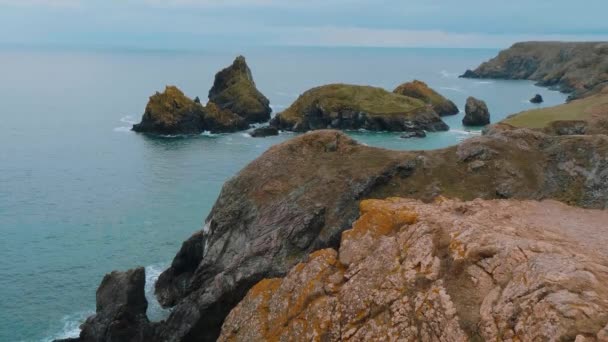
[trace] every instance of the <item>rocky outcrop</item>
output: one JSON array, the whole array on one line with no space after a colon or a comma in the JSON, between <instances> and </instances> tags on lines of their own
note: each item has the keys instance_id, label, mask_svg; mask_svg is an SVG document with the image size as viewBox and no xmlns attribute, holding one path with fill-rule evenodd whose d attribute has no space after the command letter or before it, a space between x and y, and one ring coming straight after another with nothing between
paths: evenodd
<instances>
[{"instance_id":1,"label":"rocky outcrop","mask_svg":"<svg viewBox=\"0 0 608 342\"><path fill-rule=\"evenodd\" d=\"M424 131L415 131L411 132L407 132L401 135L400 138L404 139L415 138L422 138L426 137L426 132Z\"/></svg>"},{"instance_id":2,"label":"rocky outcrop","mask_svg":"<svg viewBox=\"0 0 608 342\"><path fill-rule=\"evenodd\" d=\"M393 92L402 95L418 99L431 106L435 112L441 116L454 115L459 113L459 110L454 103L432 89L425 83L415 79L413 82L405 83L397 87Z\"/></svg>"},{"instance_id":3,"label":"rocky outcrop","mask_svg":"<svg viewBox=\"0 0 608 342\"><path fill-rule=\"evenodd\" d=\"M251 136L254 137L261 137L276 136L280 133L279 132L277 128L268 126L263 126L265 127L259 127L252 131Z\"/></svg>"},{"instance_id":4,"label":"rocky outcrop","mask_svg":"<svg viewBox=\"0 0 608 342\"><path fill-rule=\"evenodd\" d=\"M167 86L163 93L158 92L150 98L140 123L133 126L132 131L165 135L182 134L197 134L203 132L205 129L204 121L205 113L204 107L185 96L183 92L174 86Z\"/></svg>"},{"instance_id":5,"label":"rocky outcrop","mask_svg":"<svg viewBox=\"0 0 608 342\"><path fill-rule=\"evenodd\" d=\"M469 97L466 102L465 111L465 116L462 121L464 125L469 126L482 126L486 125L490 123L490 114L487 106L485 102L477 99L473 97Z\"/></svg>"},{"instance_id":6,"label":"rocky outcrop","mask_svg":"<svg viewBox=\"0 0 608 342\"><path fill-rule=\"evenodd\" d=\"M225 184L203 230L184 243L173 264L161 277L156 285L159 301L166 306L173 306L172 314L155 330L157 340L171 341L214 340L226 315L245 295L252 286L264 278L282 276L313 251L338 245L342 231L351 226L358 214L358 204L361 199L400 196L430 200L440 195L467 200L478 198L553 199L574 205L591 208L607 208L608 202L608 137L600 135L590 136L551 136L525 129L500 129L494 126L486 135L470 139L457 146L437 151L399 152L363 146L339 132L326 130L308 133L273 147Z\"/></svg>"},{"instance_id":7,"label":"rocky outcrop","mask_svg":"<svg viewBox=\"0 0 608 342\"><path fill-rule=\"evenodd\" d=\"M217 105L222 109L229 110L241 117L249 124L268 121L270 118L271 109L269 105L269 100L257 89L250 70L243 56L238 56L235 60L232 65L222 70L216 74L213 86L209 92L209 100Z\"/></svg>"},{"instance_id":8,"label":"rocky outcrop","mask_svg":"<svg viewBox=\"0 0 608 342\"><path fill-rule=\"evenodd\" d=\"M231 132L247 129L249 126L242 118L228 110L221 109L213 103L208 103L205 107L200 103L185 96L183 92L174 86L167 86L163 93L157 93L151 96L141 120L140 124L135 124L132 129L137 132L165 135L188 134L199 134L205 131L209 131L214 133Z\"/></svg>"},{"instance_id":9,"label":"rocky outcrop","mask_svg":"<svg viewBox=\"0 0 608 342\"><path fill-rule=\"evenodd\" d=\"M88 318L81 328L80 337L71 341L92 342L105 342L109 341L117 342L145 341L150 339L152 333L146 313L148 305L144 292L145 278L145 271L143 267L123 272L112 272L104 277L96 293L96 314Z\"/></svg>"},{"instance_id":10,"label":"rocky outcrop","mask_svg":"<svg viewBox=\"0 0 608 342\"><path fill-rule=\"evenodd\" d=\"M443 199L427 204L413 200L392 198L387 200L369 200L361 202L361 215L352 228L343 233L339 250L325 249L311 254L306 261L293 267L284 278L265 279L256 284L225 320L219 341L344 341L406 340L434 341L608 341L608 253L605 247L608 242L608 212L573 208L557 202L509 201L504 200L463 202Z\"/></svg>"},{"instance_id":11,"label":"rocky outcrop","mask_svg":"<svg viewBox=\"0 0 608 342\"><path fill-rule=\"evenodd\" d=\"M539 104L544 102L544 101L543 97L539 94L537 94L532 98L531 97L530 102L535 104Z\"/></svg>"},{"instance_id":12,"label":"rocky outcrop","mask_svg":"<svg viewBox=\"0 0 608 342\"><path fill-rule=\"evenodd\" d=\"M573 94L571 99L585 97L597 93L608 84L608 42L525 42L515 44L508 49L500 52L498 56L489 61L484 63L474 70L469 70L461 77L472 78L524 79L537 81L539 85L546 86Z\"/></svg>"},{"instance_id":13,"label":"rocky outcrop","mask_svg":"<svg viewBox=\"0 0 608 342\"><path fill-rule=\"evenodd\" d=\"M364 129L374 131L444 131L449 129L436 112L423 101L409 97L392 93L380 88L341 84L332 84L311 89L300 96L288 109L274 117L271 121L271 125L282 130L302 132L329 128L349 130Z\"/></svg>"}]
</instances>

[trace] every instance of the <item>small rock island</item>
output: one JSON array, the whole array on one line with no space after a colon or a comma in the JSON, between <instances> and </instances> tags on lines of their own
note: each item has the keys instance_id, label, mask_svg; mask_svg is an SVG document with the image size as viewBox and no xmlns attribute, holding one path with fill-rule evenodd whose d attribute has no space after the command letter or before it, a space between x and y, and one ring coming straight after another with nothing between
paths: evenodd
<instances>
[{"instance_id":1,"label":"small rock island","mask_svg":"<svg viewBox=\"0 0 608 342\"><path fill-rule=\"evenodd\" d=\"M477 99L473 97L469 97L466 102L465 111L465 116L462 121L465 126L482 126L486 125L490 123L490 114L487 106L485 102L481 100Z\"/></svg>"},{"instance_id":2,"label":"small rock island","mask_svg":"<svg viewBox=\"0 0 608 342\"><path fill-rule=\"evenodd\" d=\"M210 91L209 102L203 107L199 98L191 99L175 86L167 86L163 93L158 92L150 98L140 123L133 126L132 131L162 135L197 134L207 131L214 133L234 132L248 129L250 124L267 121L270 117L271 110L269 106L269 100L256 89L250 69L247 65L244 57L238 56L231 66L222 70L216 75L214 85Z\"/></svg>"},{"instance_id":3,"label":"small rock island","mask_svg":"<svg viewBox=\"0 0 608 342\"><path fill-rule=\"evenodd\" d=\"M402 95L418 99L430 105L434 109L436 113L442 116L454 115L459 113L458 107L450 100L446 98L432 89L425 83L415 79L414 81L403 84L397 87L393 92Z\"/></svg>"},{"instance_id":4,"label":"small rock island","mask_svg":"<svg viewBox=\"0 0 608 342\"><path fill-rule=\"evenodd\" d=\"M282 130L301 132L330 128L346 130L364 129L374 131L412 132L425 130L430 131L445 131L449 129L448 125L444 123L436 112L422 100L393 93L377 87L342 84L332 84L314 88L305 92L288 108L279 114L271 121L271 125Z\"/></svg>"}]
</instances>

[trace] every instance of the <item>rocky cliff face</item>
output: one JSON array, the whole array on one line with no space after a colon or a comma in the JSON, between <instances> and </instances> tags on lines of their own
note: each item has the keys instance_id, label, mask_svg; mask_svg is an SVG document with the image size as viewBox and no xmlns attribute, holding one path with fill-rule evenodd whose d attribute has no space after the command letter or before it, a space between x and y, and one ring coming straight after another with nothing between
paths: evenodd
<instances>
[{"instance_id":1,"label":"rocky cliff face","mask_svg":"<svg viewBox=\"0 0 608 342\"><path fill-rule=\"evenodd\" d=\"M344 341L403 340L442 341L608 341L608 253L605 247L608 242L608 212L573 208L554 201L537 202L505 200L464 202L440 199L431 204L396 198L385 200L369 200L361 202L361 215L352 228L343 233L339 250L325 249L311 254L306 261L293 267L284 278L265 279L254 286L243 300L226 318L219 341Z\"/></svg>"},{"instance_id":2,"label":"rocky cliff face","mask_svg":"<svg viewBox=\"0 0 608 342\"><path fill-rule=\"evenodd\" d=\"M418 99L389 92L381 88L341 84L332 84L311 89L303 94L287 109L272 119L271 125L280 129L301 132L328 128L341 129L365 129L375 131L444 131L449 129L432 107Z\"/></svg>"},{"instance_id":3,"label":"rocky cliff face","mask_svg":"<svg viewBox=\"0 0 608 342\"><path fill-rule=\"evenodd\" d=\"M213 86L209 92L209 100L223 109L227 109L243 118L248 123L256 123L268 121L270 118L271 109L269 105L269 101L256 87L251 71L242 55L235 59L232 65L222 70L216 74Z\"/></svg>"},{"instance_id":4,"label":"rocky cliff face","mask_svg":"<svg viewBox=\"0 0 608 342\"><path fill-rule=\"evenodd\" d=\"M510 48L501 52L497 57L481 65L473 71L469 70L462 76L469 78L527 79L537 81L539 85L555 88L565 92L572 92L572 98L584 97L598 92L608 85L608 42L585 42L577 43L555 42L525 42L515 44Z\"/></svg>"},{"instance_id":5,"label":"rocky cliff face","mask_svg":"<svg viewBox=\"0 0 608 342\"><path fill-rule=\"evenodd\" d=\"M172 314L157 330L159 339L173 341L214 340L218 335L221 323L231 308L241 300L252 286L263 278L281 276L313 251L338 245L342 231L351 226L358 213L358 204L361 199L400 196L430 200L439 195L470 200L477 198L555 199L574 205L591 208L608 208L608 136L550 136L524 129L504 130L494 126L487 135L465 141L461 145L438 151L398 152L363 146L338 131L322 131L306 134L272 148L226 183L217 202L207 220L206 228L185 242L170 268L162 275L155 288L162 304L174 307Z\"/></svg>"},{"instance_id":6,"label":"rocky cliff face","mask_svg":"<svg viewBox=\"0 0 608 342\"><path fill-rule=\"evenodd\" d=\"M432 89L425 83L418 80L417 80L399 85L393 92L402 95L418 99L431 106L435 112L441 116L454 115L459 113L459 110L454 103Z\"/></svg>"}]
</instances>

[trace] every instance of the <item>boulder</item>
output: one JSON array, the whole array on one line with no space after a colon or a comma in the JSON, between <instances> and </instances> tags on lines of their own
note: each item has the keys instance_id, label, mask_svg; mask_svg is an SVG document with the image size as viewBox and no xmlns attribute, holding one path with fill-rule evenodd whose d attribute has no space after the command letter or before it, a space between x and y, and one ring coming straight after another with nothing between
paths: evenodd
<instances>
[{"instance_id":1,"label":"boulder","mask_svg":"<svg viewBox=\"0 0 608 342\"><path fill-rule=\"evenodd\" d=\"M251 136L254 137L262 137L275 136L279 134L279 132L277 128L269 126L265 126L263 127L259 127L252 131Z\"/></svg>"},{"instance_id":2,"label":"boulder","mask_svg":"<svg viewBox=\"0 0 608 342\"><path fill-rule=\"evenodd\" d=\"M532 98L531 97L530 102L535 104L539 104L544 102L544 101L543 97L539 94L537 94Z\"/></svg>"},{"instance_id":3,"label":"boulder","mask_svg":"<svg viewBox=\"0 0 608 342\"><path fill-rule=\"evenodd\" d=\"M427 104L431 105L435 112L441 116L454 115L459 113L459 110L454 103L432 89L425 83L421 81L415 80L413 82L405 83L397 87L393 92L402 95L414 98L421 100Z\"/></svg>"},{"instance_id":4,"label":"boulder","mask_svg":"<svg viewBox=\"0 0 608 342\"><path fill-rule=\"evenodd\" d=\"M487 106L485 102L477 99L473 97L469 97L466 102L465 111L465 116L462 121L464 125L469 126L482 126L486 125L490 123L490 114Z\"/></svg>"},{"instance_id":5,"label":"boulder","mask_svg":"<svg viewBox=\"0 0 608 342\"><path fill-rule=\"evenodd\" d=\"M271 109L269 105L269 100L257 89L250 70L243 56L238 56L235 60L232 65L222 70L216 74L213 86L209 92L209 101L214 103L223 109L229 110L243 118L248 124L268 121L270 118Z\"/></svg>"},{"instance_id":6,"label":"boulder","mask_svg":"<svg viewBox=\"0 0 608 342\"><path fill-rule=\"evenodd\" d=\"M444 131L449 129L436 112L421 100L392 93L380 88L373 87L342 84L332 84L311 89L302 94L290 107L273 118L271 125L282 130L302 132L330 128L348 130L364 129L374 131L415 131L419 130L436 131Z\"/></svg>"},{"instance_id":7,"label":"boulder","mask_svg":"<svg viewBox=\"0 0 608 342\"><path fill-rule=\"evenodd\" d=\"M416 138L422 138L426 137L426 132L424 131L414 131L410 132L403 133L400 137L403 139Z\"/></svg>"},{"instance_id":8,"label":"boulder","mask_svg":"<svg viewBox=\"0 0 608 342\"><path fill-rule=\"evenodd\" d=\"M441 198L429 204L409 199L392 198L385 200L367 200L360 203L361 215L350 230L343 232L339 249L324 249L313 253L303 262L292 268L285 277L265 279L257 283L231 312L223 324L219 341L310 341L318 338L324 341L375 341L379 340L428 341L499 341L510 340L533 341L606 341L608 329L608 253L605 247L608 242L608 212L569 207L559 202L509 201L501 200L464 202Z\"/></svg>"},{"instance_id":9,"label":"boulder","mask_svg":"<svg viewBox=\"0 0 608 342\"><path fill-rule=\"evenodd\" d=\"M145 269L141 267L124 272L112 272L104 277L96 293L96 314L88 318L82 326L79 338L71 340L83 342L125 342L150 340L152 334L152 330L146 314L148 303L146 299L144 290L145 282Z\"/></svg>"},{"instance_id":10,"label":"boulder","mask_svg":"<svg viewBox=\"0 0 608 342\"><path fill-rule=\"evenodd\" d=\"M150 98L140 123L133 126L132 130L138 132L158 134L163 135L186 134L200 134L204 129L204 120L205 112L203 106L186 97L182 91L174 86L167 86L163 93L158 92Z\"/></svg>"}]
</instances>

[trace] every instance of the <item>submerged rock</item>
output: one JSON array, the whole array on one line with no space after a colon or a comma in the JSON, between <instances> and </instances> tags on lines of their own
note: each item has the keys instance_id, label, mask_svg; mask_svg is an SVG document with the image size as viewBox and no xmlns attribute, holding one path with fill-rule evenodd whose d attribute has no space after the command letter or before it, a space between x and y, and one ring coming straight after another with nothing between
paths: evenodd
<instances>
[{"instance_id":1,"label":"submerged rock","mask_svg":"<svg viewBox=\"0 0 608 342\"><path fill-rule=\"evenodd\" d=\"M182 134L197 134L204 131L204 108L198 103L185 96L183 92L174 86L167 86L163 93L158 92L150 98L140 123L133 126L133 131L165 135Z\"/></svg>"},{"instance_id":2,"label":"submerged rock","mask_svg":"<svg viewBox=\"0 0 608 342\"><path fill-rule=\"evenodd\" d=\"M426 340L449 341L548 340L605 341L608 337L608 253L605 248L608 241L608 212L573 208L554 201L462 201L441 199L431 204L406 199L392 198L387 200L369 200L360 202L361 215L349 231L342 232L340 250L326 249L312 253L305 261L292 268L284 278L264 279L255 285L240 304L231 311L223 325L219 341L314 340L319 337L324 341Z\"/></svg>"},{"instance_id":3,"label":"submerged rock","mask_svg":"<svg viewBox=\"0 0 608 342\"><path fill-rule=\"evenodd\" d=\"M302 94L290 107L273 118L271 125L283 130L303 132L313 130L330 128L350 130L363 129L375 131L417 131L421 130L434 131L444 131L449 129L436 112L420 100L395 94L380 88L373 87L341 84L332 84L311 89Z\"/></svg>"},{"instance_id":4,"label":"submerged rock","mask_svg":"<svg viewBox=\"0 0 608 342\"><path fill-rule=\"evenodd\" d=\"M539 104L544 102L544 101L543 97L539 94L537 94L532 98L531 97L530 102L535 104Z\"/></svg>"},{"instance_id":5,"label":"submerged rock","mask_svg":"<svg viewBox=\"0 0 608 342\"><path fill-rule=\"evenodd\" d=\"M411 132L407 132L401 135L400 138L404 139L415 138L422 138L426 137L426 132L424 131L415 131Z\"/></svg>"},{"instance_id":6,"label":"submerged rock","mask_svg":"<svg viewBox=\"0 0 608 342\"><path fill-rule=\"evenodd\" d=\"M413 82L405 83L397 87L393 92L402 95L418 99L430 105L434 110L437 113L441 116L454 115L459 113L459 110L454 103L432 89L425 83L421 81L415 80Z\"/></svg>"},{"instance_id":7,"label":"submerged rock","mask_svg":"<svg viewBox=\"0 0 608 342\"><path fill-rule=\"evenodd\" d=\"M487 106L485 102L477 99L473 97L469 97L466 102L465 111L465 116L462 121L464 125L469 126L481 126L486 125L490 123L490 114Z\"/></svg>"},{"instance_id":8,"label":"submerged rock","mask_svg":"<svg viewBox=\"0 0 608 342\"><path fill-rule=\"evenodd\" d=\"M277 128L268 126L263 126L265 127L260 127L254 130L251 134L252 137L262 137L275 136L279 134L279 132Z\"/></svg>"},{"instance_id":9,"label":"submerged rock","mask_svg":"<svg viewBox=\"0 0 608 342\"><path fill-rule=\"evenodd\" d=\"M220 108L229 110L243 118L248 124L268 121L270 118L271 109L269 105L269 100L257 89L250 70L243 56L238 56L235 60L232 65L222 70L216 74L213 86L209 92L209 101L217 104Z\"/></svg>"}]
</instances>

